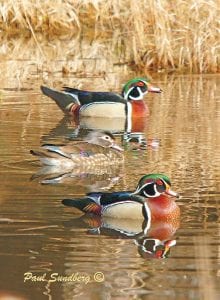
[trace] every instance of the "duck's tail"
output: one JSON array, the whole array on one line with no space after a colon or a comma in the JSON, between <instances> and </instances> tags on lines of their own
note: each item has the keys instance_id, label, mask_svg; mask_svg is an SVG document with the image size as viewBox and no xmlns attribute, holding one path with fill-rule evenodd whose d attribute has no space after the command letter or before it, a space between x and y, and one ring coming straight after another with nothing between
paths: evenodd
<instances>
[{"instance_id":1,"label":"duck's tail","mask_svg":"<svg viewBox=\"0 0 220 300\"><path fill-rule=\"evenodd\" d=\"M55 153L42 150L30 150L30 154L31 154L38 157L38 158L44 165L51 166L59 166L62 162L60 158L61 156L60 157L59 153Z\"/></svg>"},{"instance_id":2,"label":"duck's tail","mask_svg":"<svg viewBox=\"0 0 220 300\"><path fill-rule=\"evenodd\" d=\"M34 150L30 150L30 154L35 155L33 156L43 157L47 156L47 153L43 151Z\"/></svg>"},{"instance_id":3,"label":"duck's tail","mask_svg":"<svg viewBox=\"0 0 220 300\"><path fill-rule=\"evenodd\" d=\"M71 112L72 106L75 105L80 105L77 95L72 94L65 92L57 91L52 89L45 86L41 86L40 88L44 95L48 96L49 97L54 100L59 107L66 113Z\"/></svg>"},{"instance_id":4,"label":"duck's tail","mask_svg":"<svg viewBox=\"0 0 220 300\"><path fill-rule=\"evenodd\" d=\"M100 215L101 211L101 206L99 205L90 198L88 197L84 197L86 198L70 199L63 199L62 202L65 206L74 207L86 213L92 213L98 215Z\"/></svg>"}]
</instances>

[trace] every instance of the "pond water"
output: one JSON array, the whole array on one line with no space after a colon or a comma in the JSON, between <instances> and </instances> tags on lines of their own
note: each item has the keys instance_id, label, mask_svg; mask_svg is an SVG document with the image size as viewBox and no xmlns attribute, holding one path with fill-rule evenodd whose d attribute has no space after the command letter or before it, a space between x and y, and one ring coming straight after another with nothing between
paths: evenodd
<instances>
[{"instance_id":1,"label":"pond water","mask_svg":"<svg viewBox=\"0 0 220 300\"><path fill-rule=\"evenodd\" d=\"M30 84L28 89L16 90L4 80L1 84L0 103L0 171L0 201L1 205L0 226L0 299L5 295L13 294L16 299L194 299L220 299L220 243L219 239L220 227L219 218L220 198L220 120L220 76L212 75L189 75L156 77L153 82L164 90L162 94L148 94L145 98L150 110L150 116L133 131L147 143L143 149L133 150L126 146L124 167L101 170L95 174L78 173L68 174L41 174L38 162L28 152L43 143L54 143L76 138L80 140L89 127L106 127L114 132L118 143L124 144L124 122L84 120L79 128L70 117L65 117L55 104L41 94L39 87L42 81L37 79ZM116 232L111 228L135 228L142 225L126 221L111 221L81 218L70 209L63 206L61 202L62 198L82 196L88 191L105 190L113 191L134 189L139 178L144 174L154 172L166 173L171 179L173 190L178 191L180 195L178 202L181 212L181 222L157 237L154 228L149 231L149 248L154 238L162 240L176 240L166 258L154 258L156 253L143 251L139 240L132 236L126 237ZM119 91L121 84L131 77L113 81L109 87L106 81L95 78L86 79L86 87L95 90L114 89ZM63 78L63 83L73 85L74 79ZM32 273L34 277L25 281L25 273ZM72 279L66 283L63 278L72 274ZM56 278L50 283L47 278ZM102 221L101 228L97 225Z\"/></svg>"}]
</instances>

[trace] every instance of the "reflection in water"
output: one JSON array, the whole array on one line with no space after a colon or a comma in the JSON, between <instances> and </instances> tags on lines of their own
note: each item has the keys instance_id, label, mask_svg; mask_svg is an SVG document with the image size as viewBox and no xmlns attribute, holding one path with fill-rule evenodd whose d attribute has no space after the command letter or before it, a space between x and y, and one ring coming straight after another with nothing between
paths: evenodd
<instances>
[{"instance_id":1,"label":"reflection in water","mask_svg":"<svg viewBox=\"0 0 220 300\"><path fill-rule=\"evenodd\" d=\"M131 126L132 124L131 130L128 130L126 124L127 124L126 120L120 119L119 118L116 120L111 118L107 119L101 118L86 118L86 125L83 117L80 121L78 125L75 122L70 116L65 116L60 120L54 128L49 131L49 133L44 133L41 138L41 143L47 143L48 139L57 138L63 139L65 137L69 140L80 140L84 138L91 130L106 130L112 132L116 137L119 136L121 137L122 144L129 149L135 149L144 148L147 146L152 147L152 149L157 149L160 143L159 139L153 138L147 139L146 136L147 123L147 119L141 118L138 119L138 127L137 124L137 118L134 123L132 121ZM123 126L117 126L117 121L121 121ZM92 126L91 122L95 124L97 126ZM132 126L135 125L135 127Z\"/></svg>"},{"instance_id":2,"label":"reflection in water","mask_svg":"<svg viewBox=\"0 0 220 300\"><path fill-rule=\"evenodd\" d=\"M29 300L26 297L18 293L9 291L1 290L0 291L0 300Z\"/></svg>"},{"instance_id":3,"label":"reflection in water","mask_svg":"<svg viewBox=\"0 0 220 300\"><path fill-rule=\"evenodd\" d=\"M115 295L119 295L127 298L134 294L137 295L148 293L149 287L147 283L150 277L153 276L154 268L158 268L156 263L149 259L156 258L167 258L170 254L170 248L176 245L176 240L172 238L178 227L177 222L175 227L174 224L153 222L149 229L145 222L134 220L85 216L79 218L75 218L65 222L64 225L68 232L72 249L65 258L65 275L75 274L76 270L81 274L89 274L93 280L95 272L103 274L103 279L99 283L92 281L89 286L77 284L63 284L63 293L67 299L71 295L82 295L82 299L90 295L94 300L97 295L103 294L104 298ZM84 236L84 243L78 244L76 240L77 233ZM140 264L139 257L150 263L144 264ZM82 265L84 260L89 269ZM90 245L95 238L95 241L91 249ZM78 245L78 250L76 251L76 242ZM137 270L142 267L142 272ZM91 251L94 253L90 256Z\"/></svg>"},{"instance_id":4,"label":"reflection in water","mask_svg":"<svg viewBox=\"0 0 220 300\"><path fill-rule=\"evenodd\" d=\"M112 239L129 239L135 242L137 246L138 253L144 258L165 258L169 253L171 247L176 245L175 240L171 240L179 226L179 220L176 220L176 222L167 221L167 222L158 221L154 220L149 227L149 222L138 219L124 219L105 217L86 215L78 218L70 219L72 220L64 222L64 226L69 228L73 227L75 230L86 229L88 234L108 236Z\"/></svg>"},{"instance_id":5,"label":"reflection in water","mask_svg":"<svg viewBox=\"0 0 220 300\"><path fill-rule=\"evenodd\" d=\"M160 140L156 138L147 139L145 136L145 134L141 132L134 132L130 133L124 132L122 140L123 146L124 144L125 149L130 150L144 150L148 147L152 149L153 150L158 150L158 149L160 145Z\"/></svg>"},{"instance_id":6,"label":"reflection in water","mask_svg":"<svg viewBox=\"0 0 220 300\"><path fill-rule=\"evenodd\" d=\"M56 124L57 125L48 132L50 133L44 133L40 142L45 143L48 139L56 137L62 138L65 136L69 138L74 140L78 138L79 139L83 139L87 135L89 131L94 130L104 130L109 131L114 134L124 136L125 141L127 139L127 135L134 135L141 140L145 138L145 133L147 129L148 119L142 118L137 118L133 120L130 124L129 130L127 124L127 120L120 118L114 119L116 118L107 118L109 119L98 117L100 118L81 118L77 124L71 116L65 116Z\"/></svg>"},{"instance_id":7,"label":"reflection in water","mask_svg":"<svg viewBox=\"0 0 220 300\"><path fill-rule=\"evenodd\" d=\"M47 184L41 185L36 181L28 181L38 168L28 150L37 148L40 143L60 143L69 138L74 130L78 131L76 125L68 123L55 132L54 129L63 115L54 104L41 97L39 86L43 82L34 81L25 83L34 91L3 91L1 95L0 116L0 134L1 138L0 149L0 200L1 204L0 251L1 272L0 277L0 290L14 291L19 295L23 295L29 299L48 299L47 293L55 299L106 299L115 298L121 299L146 298L150 300L162 299L219 299L219 293L219 222L219 189L220 183L219 170L220 160L219 145L220 141L219 126L219 76L208 75L188 76L172 76L162 75L158 81L164 92L156 99L149 94L147 100L150 110L150 115L145 128L142 132L147 140L158 138L160 145L155 152L151 147L138 151L125 151L125 163L122 177L114 185L114 190L132 190L136 183L136 179L145 173L163 172L172 178L173 185L181 194L178 204L181 208L181 225L178 231L178 237L173 236L175 228L161 224L161 230L151 227L148 231L148 238L163 241L177 239L177 244L170 252L169 259L144 259L138 252L138 246L133 243L134 238L130 238L96 234L87 231L92 228L83 223L81 228L76 226L64 227L63 224L74 217L73 213L61 205L61 199L68 196L72 198L84 195L88 190L90 179L78 185L78 179L72 183L57 185ZM79 282L65 283L53 283L48 288L48 282L38 283L30 282L23 284L23 274L28 271L38 274L56 272L62 275L83 272L93 276L95 272L103 272L105 281L85 284ZM109 82L109 88L120 89L122 78L111 73L105 79L92 78L92 85L96 90ZM85 86L91 84L91 78L77 78L78 82ZM63 82L74 85L76 78L59 78L60 84ZM79 141L87 129L80 128L76 135ZM103 187L107 187L110 179L104 174ZM4 77L0 85L8 87ZM162 237L155 232L164 233ZM119 140L122 136L116 135ZM151 244L149 239L146 245Z\"/></svg>"},{"instance_id":8,"label":"reflection in water","mask_svg":"<svg viewBox=\"0 0 220 300\"><path fill-rule=\"evenodd\" d=\"M43 184L55 184L59 183L72 184L91 186L91 192L96 185L98 189L106 187L111 188L124 173L123 168L117 164L109 166L91 166L89 165L81 167L77 166L73 168L68 167L48 166L41 168L36 174L32 175L31 179L38 179ZM115 119L91 118L87 118L88 121L92 120L96 125L96 129L103 130L101 129L107 129L113 132L116 137L121 137L121 142L126 150L132 151L137 150L144 150L148 147L154 150L158 149L160 141L155 138L147 140L144 131L147 122L144 118L134 119L135 129L140 131L126 131L127 120L119 119L124 125L123 128L112 129L111 125ZM65 144L70 140L80 141L84 139L89 132L95 128L88 123L85 125L82 118L76 128L75 121L70 117L65 116L48 134L44 134L41 139L41 143L46 143L50 138L63 139ZM66 135L66 140L64 140L63 131ZM108 183L103 182L104 178ZM133 123L131 123L131 128L133 128ZM102 128L103 124L105 124L104 128ZM138 123L140 127L136 127ZM96 182L94 187L94 181Z\"/></svg>"},{"instance_id":9,"label":"reflection in water","mask_svg":"<svg viewBox=\"0 0 220 300\"><path fill-rule=\"evenodd\" d=\"M65 184L70 184L76 186L87 186L89 191L93 191L103 189L109 189L115 185L120 179L123 175L123 168L119 164L115 166L104 166L106 167L97 166L93 167L89 166L83 168L81 167L76 167L72 169L68 169L60 168L49 166L42 167L38 172L31 176L31 180L37 179L40 183L45 184L56 184L60 183Z\"/></svg>"}]
</instances>

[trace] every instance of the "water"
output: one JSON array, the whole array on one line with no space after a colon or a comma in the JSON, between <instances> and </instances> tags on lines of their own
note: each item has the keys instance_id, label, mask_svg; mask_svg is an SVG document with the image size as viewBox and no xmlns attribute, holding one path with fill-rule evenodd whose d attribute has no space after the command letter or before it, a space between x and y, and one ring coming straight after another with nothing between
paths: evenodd
<instances>
[{"instance_id":1,"label":"water","mask_svg":"<svg viewBox=\"0 0 220 300\"><path fill-rule=\"evenodd\" d=\"M220 273L219 213L220 161L219 103L220 77L212 75L194 76L173 76L155 78L155 83L163 89L162 95L147 95L146 100L150 110L150 117L142 124L138 124L138 131L148 146L140 150L132 150L125 145L126 150L124 167L119 169L98 170L97 174L55 174L39 174L40 166L28 151L46 142L59 142L75 136L79 139L87 132L85 128L78 129L72 120L64 117L62 113L52 101L42 96L39 90L40 80L33 81L29 88L22 91L16 90L4 80L1 84L0 113L0 134L1 138L0 151L1 182L0 191L1 212L0 217L1 228L0 233L0 290L15 294L18 299L167 299L220 299L219 281ZM172 179L172 188L180 193L181 197L178 201L181 211L181 222L164 230L162 238L176 240L176 244L171 247L166 259L153 259L153 255L142 251L139 239L132 236L126 237L112 229L121 228L141 232L141 224L137 222L124 222L120 220L103 220L102 228L96 230L102 220L98 219L81 218L72 211L61 204L62 198L81 196L90 191L99 190L115 190L134 189L141 175L153 172L166 173ZM123 122L112 122L106 126L115 132L118 142L122 143L124 126ZM89 123L85 120L81 127L95 126L102 127L107 123ZM100 89L100 82L96 77L88 88ZM105 88L119 90L120 84L126 80L122 80ZM155 236L156 228L150 228L148 245ZM75 80L64 78L63 83L68 84ZM63 277L72 275L69 282L65 282ZM32 280L25 274L32 273ZM54 279L54 283L44 279ZM58 180L54 181L55 176L60 176Z\"/></svg>"}]
</instances>

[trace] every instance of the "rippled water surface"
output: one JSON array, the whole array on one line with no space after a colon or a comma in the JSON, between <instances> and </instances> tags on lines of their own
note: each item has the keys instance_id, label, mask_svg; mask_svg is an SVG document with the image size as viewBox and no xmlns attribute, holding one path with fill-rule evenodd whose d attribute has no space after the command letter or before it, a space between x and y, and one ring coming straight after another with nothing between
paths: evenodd
<instances>
[{"instance_id":1,"label":"rippled water surface","mask_svg":"<svg viewBox=\"0 0 220 300\"><path fill-rule=\"evenodd\" d=\"M0 102L0 134L1 138L0 149L0 201L1 205L0 226L0 290L16 294L18 299L169 299L220 299L220 251L219 232L220 146L220 76L176 76L154 78L154 83L163 89L163 94L147 95L146 100L150 110L150 117L132 130L145 139L147 146L140 150L133 150L123 142L124 122L85 120L79 129L69 117L64 118L63 114L52 101L40 94L39 86L42 82L35 81L27 91L8 89L7 82L1 83ZM172 246L166 258L158 258L154 251L145 252L140 240L133 236L125 236L113 229L119 228L142 231L141 226L138 222L84 218L60 204L63 198L82 196L89 191L134 189L139 178L145 173L158 172L167 174L171 179L173 189L181 194L178 202L181 212L180 224L163 225L158 234L157 228L150 228L148 234L148 246L155 239L162 241L175 240L177 244ZM85 135L87 127L92 127L112 129L116 135L117 141L125 147L125 163L123 167L97 171L96 175L77 172L73 174L40 174L40 164L29 154L30 149L34 149L43 143L62 142L71 138L81 139ZM90 89L118 89L126 78L109 87L106 82L91 78ZM24 281L25 273L32 273L33 277ZM71 275L70 282L65 282L63 277ZM54 279L54 283L47 280Z\"/></svg>"}]
</instances>

